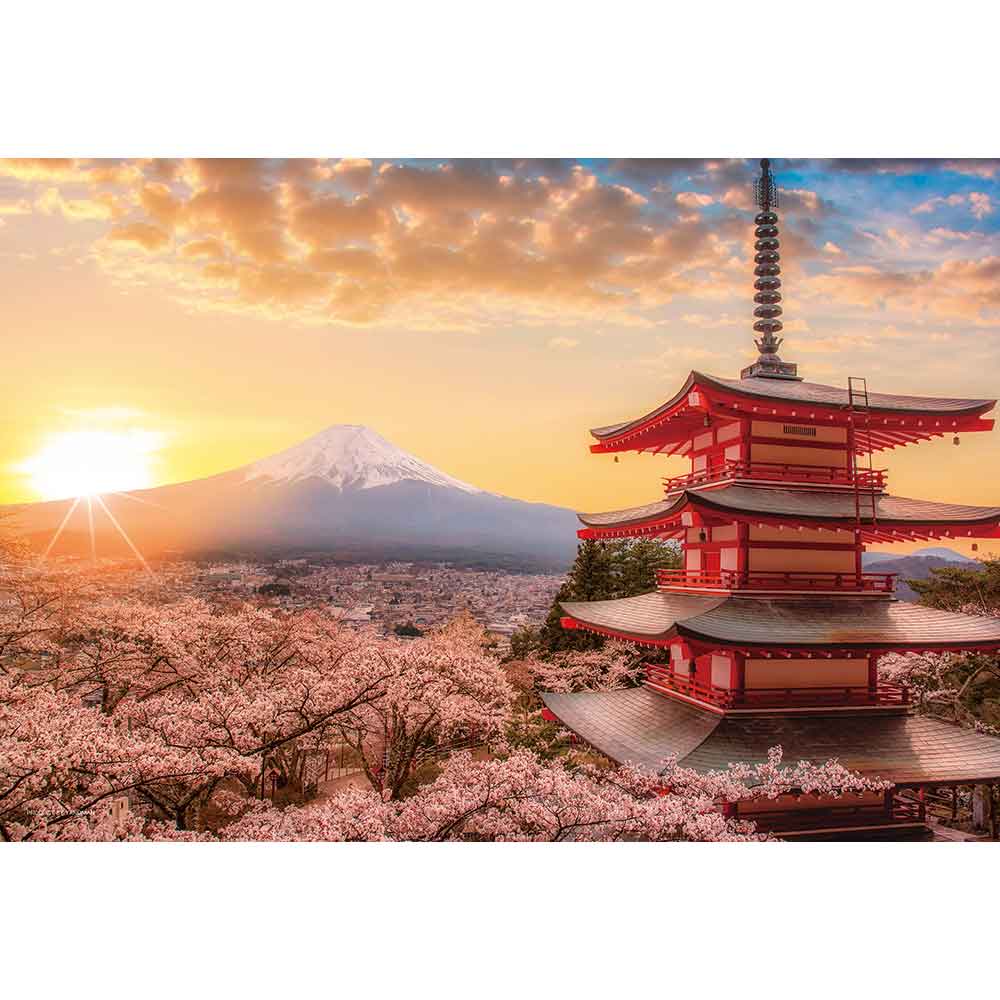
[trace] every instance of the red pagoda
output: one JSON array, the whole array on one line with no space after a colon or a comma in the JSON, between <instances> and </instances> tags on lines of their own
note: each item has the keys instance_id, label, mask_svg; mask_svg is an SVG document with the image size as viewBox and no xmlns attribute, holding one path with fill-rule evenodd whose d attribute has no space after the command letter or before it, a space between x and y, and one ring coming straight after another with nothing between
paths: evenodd
<instances>
[{"instance_id":1,"label":"red pagoda","mask_svg":"<svg viewBox=\"0 0 1000 1000\"><path fill-rule=\"evenodd\" d=\"M626 599L564 604L563 626L626 640L662 652L662 663L648 667L643 687L618 691L544 695L547 713L616 762L659 769L668 756L696 770L724 769L730 762L764 762L769 748L780 744L786 761L839 759L843 765L896 782L892 793L847 801L787 798L754 811L752 818L783 835L848 836L860 830L891 836L923 827L925 790L962 787L1000 783L1000 740L912 712L906 690L878 679L878 659L887 652L1000 650L1000 620L946 612L896 600L894 574L864 571L861 557L867 543L1000 536L1000 510L898 497L888 493L885 470L873 468L871 454L940 436L992 430L995 400L918 397L868 392L865 380L852 378L845 389L802 381L795 365L779 359L781 322L777 190L767 159L756 183L754 327L759 358L736 379L691 372L675 396L647 414L593 431L593 453L642 452L690 457L690 473L664 480L664 497L641 507L581 515L583 539L659 538L680 541L684 568L659 571L657 591ZM749 816L750 802L728 807Z\"/></svg>"}]
</instances>

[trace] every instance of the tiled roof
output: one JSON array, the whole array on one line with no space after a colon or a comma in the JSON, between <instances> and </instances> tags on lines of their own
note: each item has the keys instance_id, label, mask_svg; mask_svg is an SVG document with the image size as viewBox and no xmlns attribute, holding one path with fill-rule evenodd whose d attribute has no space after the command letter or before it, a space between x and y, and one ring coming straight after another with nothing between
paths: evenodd
<instances>
[{"instance_id":1,"label":"tiled roof","mask_svg":"<svg viewBox=\"0 0 1000 1000\"><path fill-rule=\"evenodd\" d=\"M573 732L618 763L632 763L659 772L667 758L675 754L682 765L702 772L725 769L730 762L763 763L771 746L782 746L785 765L805 760L820 763L835 757L846 767L901 782L1000 780L1000 740L926 717L876 712L828 715L715 715L641 688L617 691L542 695L547 707Z\"/></svg>"},{"instance_id":2,"label":"tiled roof","mask_svg":"<svg viewBox=\"0 0 1000 1000\"><path fill-rule=\"evenodd\" d=\"M781 745L786 764L805 759L818 764L835 757L846 767L897 781L981 779L1000 777L1000 740L923 716L870 713L866 715L725 717L708 738L684 760L684 764L700 771L724 769L730 761L763 762L770 747Z\"/></svg>"},{"instance_id":3,"label":"tiled roof","mask_svg":"<svg viewBox=\"0 0 1000 1000\"><path fill-rule=\"evenodd\" d=\"M664 759L673 755L683 757L696 749L719 723L720 716L659 695L644 687L612 692L583 692L576 694L543 693L546 706L568 727L615 761L659 769Z\"/></svg>"},{"instance_id":4,"label":"tiled roof","mask_svg":"<svg viewBox=\"0 0 1000 1000\"><path fill-rule=\"evenodd\" d=\"M845 408L850 404L847 387L837 387L814 383L765 378L727 379L696 373L696 378L732 391L759 397ZM995 405L996 400L941 397L927 397L868 392L868 408L872 410L900 412L953 414L969 412L983 407Z\"/></svg>"},{"instance_id":5,"label":"tiled roof","mask_svg":"<svg viewBox=\"0 0 1000 1000\"><path fill-rule=\"evenodd\" d=\"M855 500L853 491L794 490L740 485L729 485L709 489L685 490L659 501L636 507L600 513L582 513L578 515L582 523L591 527L614 527L659 520L677 513L689 505L736 513L810 520L855 520ZM966 524L990 523L1000 520L1000 507L980 507L876 494L876 518L880 524ZM871 523L871 494L861 494L861 517L863 523Z\"/></svg>"},{"instance_id":6,"label":"tiled roof","mask_svg":"<svg viewBox=\"0 0 1000 1000\"><path fill-rule=\"evenodd\" d=\"M799 381L763 378L726 379L693 371L675 396L648 413L634 419L590 430L593 437L603 440L635 428L671 409L686 396L696 382L708 388L714 387L752 397L843 409L849 405L848 392L846 388ZM923 397L870 392L868 396L869 410L877 412L946 414L956 416L984 411L994 406L997 400Z\"/></svg>"},{"instance_id":7,"label":"tiled roof","mask_svg":"<svg viewBox=\"0 0 1000 1000\"><path fill-rule=\"evenodd\" d=\"M587 624L610 629L643 638L659 637L667 633L676 622L697 618L729 600L727 595L715 597L698 596L672 592L653 592L625 599L590 602L565 602L561 605L567 615Z\"/></svg>"},{"instance_id":8,"label":"tiled roof","mask_svg":"<svg viewBox=\"0 0 1000 1000\"><path fill-rule=\"evenodd\" d=\"M585 525L597 527L622 525L660 519L682 509L688 502L687 493L683 492L666 499L636 507L597 513L579 513L578 517Z\"/></svg>"},{"instance_id":9,"label":"tiled roof","mask_svg":"<svg viewBox=\"0 0 1000 1000\"><path fill-rule=\"evenodd\" d=\"M563 603L565 613L580 623L639 640L665 640L677 635L728 645L783 648L798 646L921 649L966 649L1000 643L1000 619L954 613L885 598L804 598L779 600L744 597L705 597L669 592L655 592L615 601Z\"/></svg>"}]
</instances>

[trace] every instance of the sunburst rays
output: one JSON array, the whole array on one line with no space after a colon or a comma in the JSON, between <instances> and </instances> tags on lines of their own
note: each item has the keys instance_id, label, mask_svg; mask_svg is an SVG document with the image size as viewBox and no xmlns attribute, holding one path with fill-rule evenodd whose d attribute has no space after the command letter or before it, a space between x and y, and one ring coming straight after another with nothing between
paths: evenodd
<instances>
[{"instance_id":1,"label":"sunburst rays","mask_svg":"<svg viewBox=\"0 0 1000 1000\"><path fill-rule=\"evenodd\" d=\"M96 503L148 574L156 576L147 561L119 521L109 508L100 494L73 497L67 511L39 559L39 565L45 562L60 538L72 516L83 500L86 504L86 509L91 561L92 565L97 565L97 541L95 529L94 505ZM126 493L116 491L110 495L125 497L132 500L165 510L163 506Z\"/></svg>"}]
</instances>

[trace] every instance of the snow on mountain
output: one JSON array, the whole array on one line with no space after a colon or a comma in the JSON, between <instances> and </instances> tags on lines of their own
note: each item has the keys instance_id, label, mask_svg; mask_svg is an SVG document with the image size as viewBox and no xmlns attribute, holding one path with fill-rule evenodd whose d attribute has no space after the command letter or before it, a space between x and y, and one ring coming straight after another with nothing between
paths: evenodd
<instances>
[{"instance_id":1,"label":"snow on mountain","mask_svg":"<svg viewBox=\"0 0 1000 1000\"><path fill-rule=\"evenodd\" d=\"M312 479L322 481L342 491L364 490L405 481L424 482L436 486L456 489L471 494L484 494L482 490L454 478L400 449L366 426L358 425L334 425L300 443L276 454L253 463L244 469L244 482L268 481L274 484L290 484Z\"/></svg>"}]
</instances>

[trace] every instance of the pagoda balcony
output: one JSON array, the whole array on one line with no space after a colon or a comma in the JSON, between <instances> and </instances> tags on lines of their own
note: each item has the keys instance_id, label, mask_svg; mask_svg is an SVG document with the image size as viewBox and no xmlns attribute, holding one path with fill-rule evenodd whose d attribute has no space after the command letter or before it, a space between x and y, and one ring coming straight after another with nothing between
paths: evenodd
<instances>
[{"instance_id":1,"label":"pagoda balcony","mask_svg":"<svg viewBox=\"0 0 1000 1000\"><path fill-rule=\"evenodd\" d=\"M657 584L659 590L732 593L747 592L782 592L890 594L895 591L897 573L848 573L793 571L730 571L708 572L680 569L658 569Z\"/></svg>"},{"instance_id":2,"label":"pagoda balcony","mask_svg":"<svg viewBox=\"0 0 1000 1000\"><path fill-rule=\"evenodd\" d=\"M670 666L650 665L646 668L646 685L660 693L678 695L685 699L727 710L780 709L818 709L864 707L880 707L903 708L909 704L909 692L905 686L882 682L874 686L844 686L729 689L698 681L688 674L678 674Z\"/></svg>"},{"instance_id":3,"label":"pagoda balcony","mask_svg":"<svg viewBox=\"0 0 1000 1000\"><path fill-rule=\"evenodd\" d=\"M663 479L664 491L668 494L680 490L718 482L734 480L747 480L827 486L857 487L866 491L883 491L886 485L886 469L857 469L852 474L852 470L778 463L750 462L729 460L714 469L694 471L687 474Z\"/></svg>"}]
</instances>

